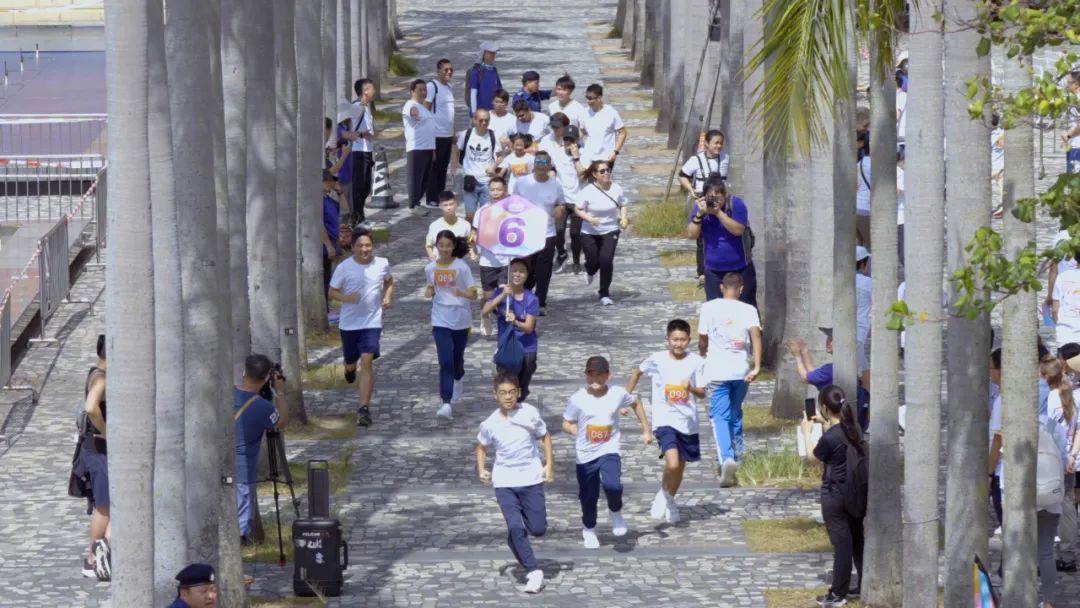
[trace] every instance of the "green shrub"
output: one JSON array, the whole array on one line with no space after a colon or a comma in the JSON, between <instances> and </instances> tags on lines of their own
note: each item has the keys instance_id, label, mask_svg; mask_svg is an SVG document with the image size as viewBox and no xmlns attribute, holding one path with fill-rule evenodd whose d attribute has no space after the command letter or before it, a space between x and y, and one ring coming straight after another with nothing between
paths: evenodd
<instances>
[{"instance_id":1,"label":"green shrub","mask_svg":"<svg viewBox=\"0 0 1080 608\"><path fill-rule=\"evenodd\" d=\"M649 201L637 206L636 212L632 219L632 230L638 235L648 237L685 237L688 212L685 201L681 198L672 197L665 201Z\"/></svg>"}]
</instances>

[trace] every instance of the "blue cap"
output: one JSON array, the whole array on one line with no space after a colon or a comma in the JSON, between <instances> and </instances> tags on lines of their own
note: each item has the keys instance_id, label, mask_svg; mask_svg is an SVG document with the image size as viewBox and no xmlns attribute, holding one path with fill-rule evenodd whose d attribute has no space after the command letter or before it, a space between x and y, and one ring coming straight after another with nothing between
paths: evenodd
<instances>
[{"instance_id":1,"label":"blue cap","mask_svg":"<svg viewBox=\"0 0 1080 608\"><path fill-rule=\"evenodd\" d=\"M215 583L215 572L213 567L207 564L195 563L187 566L180 571L175 577L178 583L178 588L188 588L211 584Z\"/></svg>"}]
</instances>

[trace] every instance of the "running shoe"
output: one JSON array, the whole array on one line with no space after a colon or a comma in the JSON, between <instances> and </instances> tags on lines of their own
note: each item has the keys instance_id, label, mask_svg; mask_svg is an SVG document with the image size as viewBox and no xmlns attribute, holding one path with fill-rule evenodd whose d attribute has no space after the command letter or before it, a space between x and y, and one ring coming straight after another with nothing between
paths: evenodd
<instances>
[{"instance_id":1,"label":"running shoe","mask_svg":"<svg viewBox=\"0 0 1080 608\"><path fill-rule=\"evenodd\" d=\"M553 273L561 273L564 271L566 263L568 259L568 255L564 253L556 257Z\"/></svg>"},{"instance_id":2,"label":"running shoe","mask_svg":"<svg viewBox=\"0 0 1080 608\"><path fill-rule=\"evenodd\" d=\"M611 513L612 527L612 532L614 536L619 537L625 536L629 529L621 513L612 511Z\"/></svg>"},{"instance_id":3,"label":"running shoe","mask_svg":"<svg viewBox=\"0 0 1080 608\"><path fill-rule=\"evenodd\" d=\"M546 317L547 315L546 310L546 306L541 306L539 311L539 315L538 316L542 317Z\"/></svg>"},{"instance_id":4,"label":"running shoe","mask_svg":"<svg viewBox=\"0 0 1080 608\"><path fill-rule=\"evenodd\" d=\"M680 513L678 505L672 500L668 505L665 514L665 521L670 524L677 524L680 520Z\"/></svg>"},{"instance_id":5,"label":"running shoe","mask_svg":"<svg viewBox=\"0 0 1080 608\"><path fill-rule=\"evenodd\" d=\"M737 483L736 474L738 467L738 463L732 459L726 459L721 467L720 484L720 488L727 488L735 486Z\"/></svg>"},{"instance_id":6,"label":"running shoe","mask_svg":"<svg viewBox=\"0 0 1080 608\"><path fill-rule=\"evenodd\" d=\"M600 543L594 528L582 528L582 535L584 543L584 547L587 549L596 549L600 547Z\"/></svg>"},{"instance_id":7,"label":"running shoe","mask_svg":"<svg viewBox=\"0 0 1080 608\"><path fill-rule=\"evenodd\" d=\"M835 595L831 592L826 595L817 597L816 601L818 605L824 608L836 608L847 605L846 598Z\"/></svg>"},{"instance_id":8,"label":"running shoe","mask_svg":"<svg viewBox=\"0 0 1080 608\"><path fill-rule=\"evenodd\" d=\"M441 419L446 420L452 420L452 409L450 403L443 403L441 407L438 410L436 416Z\"/></svg>"},{"instance_id":9,"label":"running shoe","mask_svg":"<svg viewBox=\"0 0 1080 608\"><path fill-rule=\"evenodd\" d=\"M94 542L93 551L94 572L99 581L107 582L111 580L111 551L108 542L103 539L100 539Z\"/></svg>"},{"instance_id":10,"label":"running shoe","mask_svg":"<svg viewBox=\"0 0 1080 608\"><path fill-rule=\"evenodd\" d=\"M345 370L344 377L347 383L351 384L355 382L356 378L356 370L355 369L351 370Z\"/></svg>"},{"instance_id":11,"label":"running shoe","mask_svg":"<svg viewBox=\"0 0 1080 608\"><path fill-rule=\"evenodd\" d=\"M656 494L652 502L650 510L650 514L653 519L659 520L663 520L668 507L668 501L664 495L664 491L661 488Z\"/></svg>"},{"instance_id":12,"label":"running shoe","mask_svg":"<svg viewBox=\"0 0 1080 608\"><path fill-rule=\"evenodd\" d=\"M440 204L436 201L429 201L431 200L424 202L424 206L430 209L438 209Z\"/></svg>"},{"instance_id":13,"label":"running shoe","mask_svg":"<svg viewBox=\"0 0 1080 608\"><path fill-rule=\"evenodd\" d=\"M600 298L600 302L602 306L610 306L614 304L613 300L609 297L605 296Z\"/></svg>"},{"instance_id":14,"label":"running shoe","mask_svg":"<svg viewBox=\"0 0 1080 608\"><path fill-rule=\"evenodd\" d=\"M580 274L580 273L582 269L581 264L577 262L574 262L572 266L572 270L573 274Z\"/></svg>"},{"instance_id":15,"label":"running shoe","mask_svg":"<svg viewBox=\"0 0 1080 608\"><path fill-rule=\"evenodd\" d=\"M86 578L96 578L96 575L94 566L94 562L88 558L84 557L83 561L82 570L82 576Z\"/></svg>"},{"instance_id":16,"label":"running shoe","mask_svg":"<svg viewBox=\"0 0 1080 608\"><path fill-rule=\"evenodd\" d=\"M368 406L361 406L357 412L357 425L363 427L368 427L373 423L372 418Z\"/></svg>"},{"instance_id":17,"label":"running shoe","mask_svg":"<svg viewBox=\"0 0 1080 608\"><path fill-rule=\"evenodd\" d=\"M459 401L461 399L463 391L463 380L455 380L454 382L451 400L451 403Z\"/></svg>"},{"instance_id":18,"label":"running shoe","mask_svg":"<svg viewBox=\"0 0 1080 608\"><path fill-rule=\"evenodd\" d=\"M527 581L522 590L526 593L538 593L543 589L545 585L543 571L538 569L528 573L526 577Z\"/></svg>"},{"instance_id":19,"label":"running shoe","mask_svg":"<svg viewBox=\"0 0 1080 608\"><path fill-rule=\"evenodd\" d=\"M593 282L595 278L595 274L590 274L586 273L585 280L585 284L590 286Z\"/></svg>"}]
</instances>

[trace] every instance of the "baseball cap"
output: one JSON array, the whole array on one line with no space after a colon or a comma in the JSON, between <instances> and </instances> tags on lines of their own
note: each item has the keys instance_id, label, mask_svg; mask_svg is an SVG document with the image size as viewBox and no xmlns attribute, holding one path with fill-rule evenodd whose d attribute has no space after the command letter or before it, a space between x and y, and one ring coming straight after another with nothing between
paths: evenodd
<instances>
[{"instance_id":1,"label":"baseball cap","mask_svg":"<svg viewBox=\"0 0 1080 608\"><path fill-rule=\"evenodd\" d=\"M590 356L586 363L585 370L588 371L594 371L604 373L610 373L610 367L606 358L602 356Z\"/></svg>"},{"instance_id":2,"label":"baseball cap","mask_svg":"<svg viewBox=\"0 0 1080 608\"><path fill-rule=\"evenodd\" d=\"M211 584L215 583L214 568L207 564L197 563L193 563L182 569L175 577L180 588L188 588Z\"/></svg>"},{"instance_id":3,"label":"baseball cap","mask_svg":"<svg viewBox=\"0 0 1080 608\"><path fill-rule=\"evenodd\" d=\"M855 261L858 262L871 257L870 253L865 247L861 246L856 246L855 257Z\"/></svg>"},{"instance_id":4,"label":"baseball cap","mask_svg":"<svg viewBox=\"0 0 1080 608\"><path fill-rule=\"evenodd\" d=\"M499 47L497 43L489 41L481 42L480 48L481 52L489 52L496 53L499 51Z\"/></svg>"},{"instance_id":5,"label":"baseball cap","mask_svg":"<svg viewBox=\"0 0 1080 608\"><path fill-rule=\"evenodd\" d=\"M522 77L523 82L537 81L540 79L540 75L535 70L529 70L524 73Z\"/></svg>"},{"instance_id":6,"label":"baseball cap","mask_svg":"<svg viewBox=\"0 0 1080 608\"><path fill-rule=\"evenodd\" d=\"M569 125L564 132L563 137L564 140L569 139L573 139L576 143L580 138L580 131L578 127L573 125Z\"/></svg>"},{"instance_id":7,"label":"baseball cap","mask_svg":"<svg viewBox=\"0 0 1080 608\"><path fill-rule=\"evenodd\" d=\"M358 108L353 104L346 100L339 100L337 110L337 123L341 123L348 119L354 119L358 118Z\"/></svg>"}]
</instances>

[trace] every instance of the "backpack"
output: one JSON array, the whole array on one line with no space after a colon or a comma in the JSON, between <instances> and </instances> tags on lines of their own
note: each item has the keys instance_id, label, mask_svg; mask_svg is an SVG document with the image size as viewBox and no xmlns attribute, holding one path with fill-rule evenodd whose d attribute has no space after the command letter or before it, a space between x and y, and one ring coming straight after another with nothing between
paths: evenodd
<instances>
[{"instance_id":1,"label":"backpack","mask_svg":"<svg viewBox=\"0 0 1080 608\"><path fill-rule=\"evenodd\" d=\"M868 491L868 456L864 442L862 451L848 440L846 436L842 433L843 440L846 446L845 481L842 488L845 510L849 516L856 518L862 518L866 516Z\"/></svg>"},{"instance_id":2,"label":"backpack","mask_svg":"<svg viewBox=\"0 0 1080 608\"><path fill-rule=\"evenodd\" d=\"M434 79L432 79L427 82L431 84L434 91L431 101L432 107L432 111L431 109L433 115L437 113L437 97L439 88L438 85Z\"/></svg>"},{"instance_id":3,"label":"backpack","mask_svg":"<svg viewBox=\"0 0 1080 608\"><path fill-rule=\"evenodd\" d=\"M459 163L463 163L468 145L469 140L474 128L470 128L465 131L465 134L462 148L459 151ZM496 140L493 132L489 127L488 134L491 145L492 154L494 155L496 148Z\"/></svg>"},{"instance_id":4,"label":"backpack","mask_svg":"<svg viewBox=\"0 0 1080 608\"><path fill-rule=\"evenodd\" d=\"M1038 510L1050 510L1063 504L1064 498L1064 468L1062 464L1061 454L1053 433L1053 421L1048 421L1040 425L1037 457L1036 478L1036 505Z\"/></svg>"}]
</instances>

